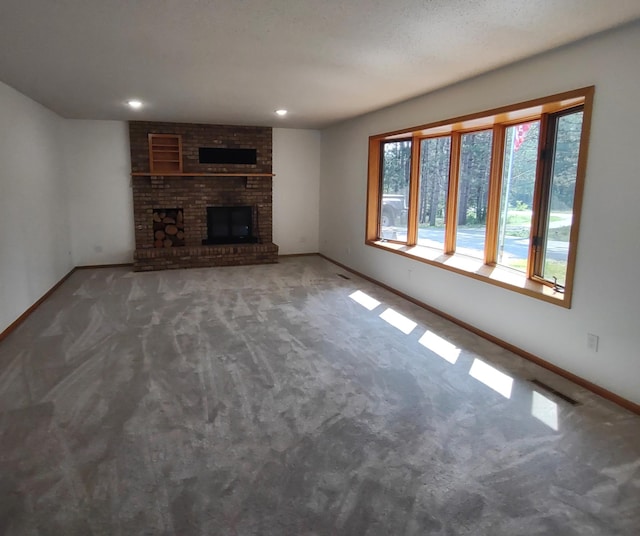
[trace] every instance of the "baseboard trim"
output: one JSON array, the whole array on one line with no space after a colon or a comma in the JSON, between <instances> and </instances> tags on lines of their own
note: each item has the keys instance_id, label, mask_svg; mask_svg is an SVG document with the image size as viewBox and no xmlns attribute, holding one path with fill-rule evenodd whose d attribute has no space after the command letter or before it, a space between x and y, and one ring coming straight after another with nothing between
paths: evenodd
<instances>
[{"instance_id":1,"label":"baseboard trim","mask_svg":"<svg viewBox=\"0 0 640 536\"><path fill-rule=\"evenodd\" d=\"M78 269L74 267L61 279L33 304L2 332L0 334L0 343L21 324L56 290Z\"/></svg>"},{"instance_id":2,"label":"baseboard trim","mask_svg":"<svg viewBox=\"0 0 640 536\"><path fill-rule=\"evenodd\" d=\"M319 256L336 265L405 299L470 331L512 352L517 355L534 363L622 407L640 416L640 404L637 404L568 371L497 337L423 302L412 297L396 289L330 258L319 252Z\"/></svg>"},{"instance_id":3,"label":"baseboard trim","mask_svg":"<svg viewBox=\"0 0 640 536\"><path fill-rule=\"evenodd\" d=\"M309 253L288 254L280 254L279 253L278 258L289 258L298 257L315 256L319 256L320 254L316 252L311 252Z\"/></svg>"},{"instance_id":4,"label":"baseboard trim","mask_svg":"<svg viewBox=\"0 0 640 536\"><path fill-rule=\"evenodd\" d=\"M75 268L79 270L82 269L87 269L110 268L133 267L133 263L119 263L115 264L107 264L85 265L80 265Z\"/></svg>"},{"instance_id":5,"label":"baseboard trim","mask_svg":"<svg viewBox=\"0 0 640 536\"><path fill-rule=\"evenodd\" d=\"M12 323L4 330L0 334L0 343L21 324L56 290L77 270L100 268L133 267L133 263L124 263L121 264L82 265L74 267L61 279L40 298L24 312Z\"/></svg>"}]
</instances>

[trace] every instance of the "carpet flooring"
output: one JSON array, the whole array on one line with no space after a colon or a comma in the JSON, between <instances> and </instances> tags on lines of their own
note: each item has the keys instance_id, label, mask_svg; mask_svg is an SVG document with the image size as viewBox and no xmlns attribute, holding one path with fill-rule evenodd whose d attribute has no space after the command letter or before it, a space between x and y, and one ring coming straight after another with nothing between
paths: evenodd
<instances>
[{"instance_id":1,"label":"carpet flooring","mask_svg":"<svg viewBox=\"0 0 640 536\"><path fill-rule=\"evenodd\" d=\"M0 345L0 535L178 535L379 536L409 535L574 536L639 535L640 522L640 418L316 256L284 259L276 265L134 273L126 268L78 270ZM530 380L535 379L577 401L575 405Z\"/></svg>"}]
</instances>

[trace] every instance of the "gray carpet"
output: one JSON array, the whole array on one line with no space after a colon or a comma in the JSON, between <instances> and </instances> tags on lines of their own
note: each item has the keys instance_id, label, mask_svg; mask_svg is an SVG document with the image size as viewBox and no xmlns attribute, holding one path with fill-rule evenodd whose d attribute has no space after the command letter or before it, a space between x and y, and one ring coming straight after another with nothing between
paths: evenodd
<instances>
[{"instance_id":1,"label":"gray carpet","mask_svg":"<svg viewBox=\"0 0 640 536\"><path fill-rule=\"evenodd\" d=\"M287 258L277 265L134 273L125 268L79 270L0 345L0 535L106 535L328 535L562 535L637 535L640 525L640 418L631 414L386 291L345 272L319 257ZM576 407L527 381L535 377L580 402Z\"/></svg>"}]
</instances>

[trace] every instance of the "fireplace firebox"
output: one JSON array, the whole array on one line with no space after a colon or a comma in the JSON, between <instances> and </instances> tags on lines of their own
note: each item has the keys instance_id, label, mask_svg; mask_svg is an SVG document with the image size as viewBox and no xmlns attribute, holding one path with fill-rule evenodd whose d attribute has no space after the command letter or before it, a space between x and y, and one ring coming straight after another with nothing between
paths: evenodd
<instances>
[{"instance_id":1,"label":"fireplace firebox","mask_svg":"<svg viewBox=\"0 0 640 536\"><path fill-rule=\"evenodd\" d=\"M259 240L253 234L253 208L250 206L223 206L221 207L207 207L207 238L202 241L203 245L226 244L255 243Z\"/></svg>"}]
</instances>

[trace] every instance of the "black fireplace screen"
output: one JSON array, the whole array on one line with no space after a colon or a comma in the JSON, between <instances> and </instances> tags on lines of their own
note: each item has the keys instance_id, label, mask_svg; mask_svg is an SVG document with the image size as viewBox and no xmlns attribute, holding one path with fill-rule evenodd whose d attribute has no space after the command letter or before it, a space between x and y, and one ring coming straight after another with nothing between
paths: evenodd
<instances>
[{"instance_id":1,"label":"black fireplace screen","mask_svg":"<svg viewBox=\"0 0 640 536\"><path fill-rule=\"evenodd\" d=\"M258 241L253 235L253 219L252 215L253 211L251 206L236 206L228 207L207 207L207 238L203 240L203 244L222 244L245 243L254 243Z\"/></svg>"}]
</instances>

